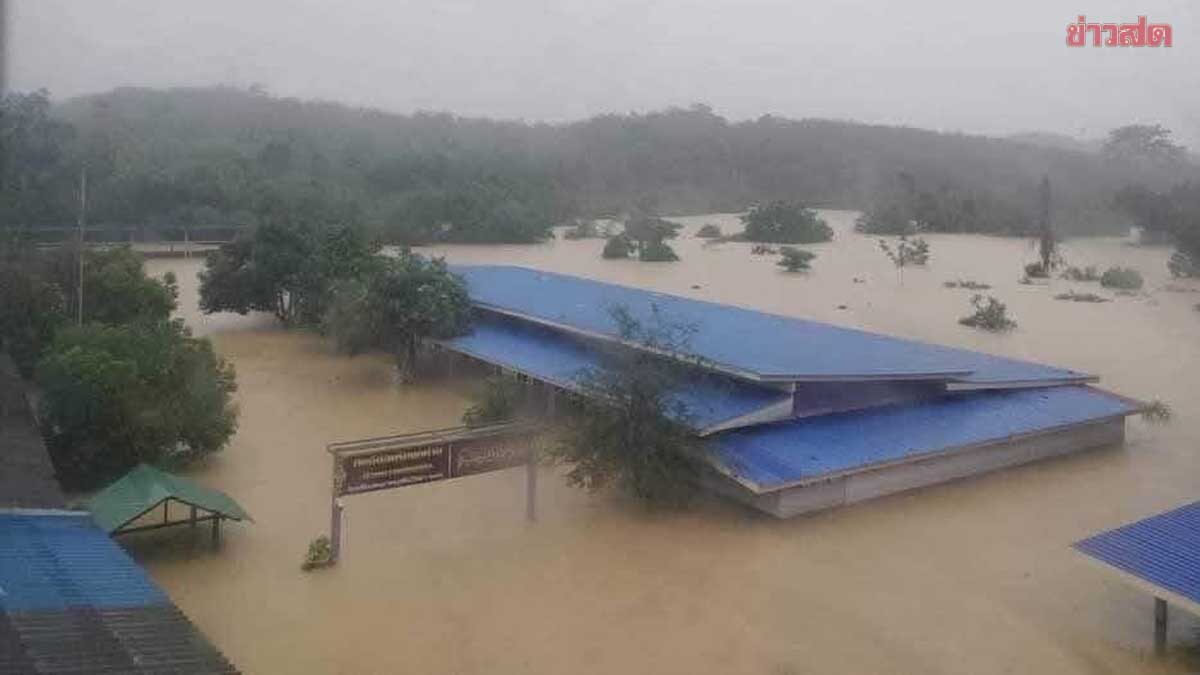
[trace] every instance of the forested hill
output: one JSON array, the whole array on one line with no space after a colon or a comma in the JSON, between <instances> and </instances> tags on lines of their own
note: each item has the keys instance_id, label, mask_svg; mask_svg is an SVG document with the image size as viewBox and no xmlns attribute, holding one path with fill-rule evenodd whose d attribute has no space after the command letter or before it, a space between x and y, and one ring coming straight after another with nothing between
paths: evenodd
<instances>
[{"instance_id":1,"label":"forested hill","mask_svg":"<svg viewBox=\"0 0 1200 675\"><path fill-rule=\"evenodd\" d=\"M37 115L37 95L6 100L5 126L26 126L18 135L32 146L12 153L0 215L6 224L71 224L75 217L73 186L81 162L88 166L91 222L170 224L251 223L281 209L315 218L361 220L396 240L529 241L543 237L547 227L570 217L627 212L632 209L672 213L740 210L753 203L775 198L804 201L814 206L867 208L905 192L952 213L943 229L1003 232L1025 231L1032 225L1040 180L1048 174L1054 187L1054 222L1064 233L1109 232L1127 221L1111 209L1112 194L1130 182L1160 187L1198 174L1194 165L1152 166L1046 144L825 120L792 120L766 116L753 121L730 122L703 106L644 114L605 115L578 122L553 125L460 118L445 114L400 115L324 102L297 101L234 88L162 90L126 89L65 101L47 109L52 122L13 121Z\"/></svg>"}]
</instances>

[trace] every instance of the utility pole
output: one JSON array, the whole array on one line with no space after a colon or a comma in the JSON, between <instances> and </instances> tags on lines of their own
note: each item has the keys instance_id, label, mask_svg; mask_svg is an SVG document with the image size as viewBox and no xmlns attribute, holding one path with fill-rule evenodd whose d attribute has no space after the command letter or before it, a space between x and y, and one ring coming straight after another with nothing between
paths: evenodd
<instances>
[{"instance_id":1,"label":"utility pole","mask_svg":"<svg viewBox=\"0 0 1200 675\"><path fill-rule=\"evenodd\" d=\"M80 178L80 207L78 219L78 236L77 303L77 325L82 325L83 319L83 297L84 247L85 232L87 187L86 178L86 168L81 167Z\"/></svg>"}]
</instances>

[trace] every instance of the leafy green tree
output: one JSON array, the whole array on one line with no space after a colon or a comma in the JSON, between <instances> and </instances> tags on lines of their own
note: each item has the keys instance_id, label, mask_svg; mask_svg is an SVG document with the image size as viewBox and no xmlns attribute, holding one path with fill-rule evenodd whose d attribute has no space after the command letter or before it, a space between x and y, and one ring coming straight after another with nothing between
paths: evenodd
<instances>
[{"instance_id":1,"label":"leafy green tree","mask_svg":"<svg viewBox=\"0 0 1200 675\"><path fill-rule=\"evenodd\" d=\"M1053 229L1051 218L1051 184L1048 176L1043 176L1039 191L1039 223L1038 250L1042 271L1048 276L1062 263L1058 239Z\"/></svg>"},{"instance_id":2,"label":"leafy green tree","mask_svg":"<svg viewBox=\"0 0 1200 675\"><path fill-rule=\"evenodd\" d=\"M901 235L894 247L883 239L878 240L879 247L897 268L898 279L902 284L904 268L910 266L926 266L930 255L930 247L926 240L919 238L909 240L907 236Z\"/></svg>"},{"instance_id":3,"label":"leafy green tree","mask_svg":"<svg viewBox=\"0 0 1200 675\"><path fill-rule=\"evenodd\" d=\"M977 328L991 332L1004 332L1016 328L1017 324L1008 314L1006 305L994 297L976 294L969 300L974 310L972 314L958 320L961 325Z\"/></svg>"},{"instance_id":4,"label":"leafy green tree","mask_svg":"<svg viewBox=\"0 0 1200 675\"><path fill-rule=\"evenodd\" d=\"M631 254L633 247L628 238L623 234L616 234L608 237L602 252L602 258L607 259L627 259Z\"/></svg>"},{"instance_id":5,"label":"leafy green tree","mask_svg":"<svg viewBox=\"0 0 1200 675\"><path fill-rule=\"evenodd\" d=\"M208 340L193 337L180 320L113 325L93 324L63 329L37 365L36 379L42 393L40 411L47 443L58 474L70 487L92 488L140 463L184 462L221 449L236 428L236 410L231 397L236 388L233 367L215 355Z\"/></svg>"},{"instance_id":6,"label":"leafy green tree","mask_svg":"<svg viewBox=\"0 0 1200 675\"><path fill-rule=\"evenodd\" d=\"M800 203L781 201L773 201L763 205L756 206L741 217L745 227L744 236L746 240L758 242L790 244L808 244L829 241L833 238L833 230L812 210Z\"/></svg>"},{"instance_id":7,"label":"leafy green tree","mask_svg":"<svg viewBox=\"0 0 1200 675\"><path fill-rule=\"evenodd\" d=\"M464 281L449 270L442 258L430 259L405 249L394 258L379 258L355 281L339 286L328 309L324 324L327 332L341 349L352 352L372 347L386 349L394 355L401 370L406 376L411 374L415 365L418 347L422 339L454 337L470 329L471 305Z\"/></svg>"},{"instance_id":8,"label":"leafy green tree","mask_svg":"<svg viewBox=\"0 0 1200 675\"><path fill-rule=\"evenodd\" d=\"M797 272L809 270L811 262L817 255L809 251L789 246L782 246L779 250L781 257L777 262L778 266L783 268L786 272Z\"/></svg>"},{"instance_id":9,"label":"leafy green tree","mask_svg":"<svg viewBox=\"0 0 1200 675\"><path fill-rule=\"evenodd\" d=\"M371 265L378 246L368 239L362 228L354 225L320 226L305 223L292 225L270 222L258 227L251 235L239 239L210 254L200 275L200 307L203 312L233 311L244 314L252 310L272 312L284 325L316 325L323 317L328 296L337 280L355 277Z\"/></svg>"},{"instance_id":10,"label":"leafy green tree","mask_svg":"<svg viewBox=\"0 0 1200 675\"><path fill-rule=\"evenodd\" d=\"M84 256L84 282L83 315L84 322L95 322L117 325L139 321L162 321L168 319L176 307L178 290L174 276L169 272L162 281L146 276L143 256L126 245L109 249L89 249ZM75 272L69 256L58 258L59 278L66 280L74 276ZM73 312L75 295L68 294ZM71 271L63 272L64 266Z\"/></svg>"},{"instance_id":11,"label":"leafy green tree","mask_svg":"<svg viewBox=\"0 0 1200 675\"><path fill-rule=\"evenodd\" d=\"M570 466L567 476L568 483L594 491L613 484L651 506L676 506L684 504L693 496L702 468L703 444L688 427L689 410L673 393L684 387L682 366L656 354L687 356L688 327L671 325L657 318L647 327L632 317L626 309L618 307L612 312L624 340L643 348L613 350L604 368L590 371L577 378L584 395L573 402L566 412L561 441L550 451L553 458Z\"/></svg>"},{"instance_id":12,"label":"leafy green tree","mask_svg":"<svg viewBox=\"0 0 1200 675\"><path fill-rule=\"evenodd\" d=\"M658 240L653 240L641 243L638 248L638 252L639 260L643 262L671 262L678 261L679 257L666 241Z\"/></svg>"},{"instance_id":13,"label":"leafy green tree","mask_svg":"<svg viewBox=\"0 0 1200 675\"><path fill-rule=\"evenodd\" d=\"M65 298L61 288L32 269L32 264L28 261L8 259L0 262L0 346L0 351L10 354L23 377L30 377L43 347L51 342L56 331L68 321Z\"/></svg>"}]
</instances>

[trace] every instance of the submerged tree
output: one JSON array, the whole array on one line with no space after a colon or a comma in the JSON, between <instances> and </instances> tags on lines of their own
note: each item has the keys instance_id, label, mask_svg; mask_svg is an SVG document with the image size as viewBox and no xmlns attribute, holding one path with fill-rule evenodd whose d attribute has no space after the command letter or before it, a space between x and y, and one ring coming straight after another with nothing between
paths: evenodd
<instances>
[{"instance_id":1,"label":"submerged tree","mask_svg":"<svg viewBox=\"0 0 1200 675\"><path fill-rule=\"evenodd\" d=\"M808 208L802 203L777 200L754 207L741 217L745 227L743 236L747 241L787 244L809 244L830 241L833 237L833 231L824 220L820 218L815 210Z\"/></svg>"},{"instance_id":2,"label":"submerged tree","mask_svg":"<svg viewBox=\"0 0 1200 675\"><path fill-rule=\"evenodd\" d=\"M790 246L784 246L779 249L781 257L777 262L778 266L783 268L786 272L797 272L809 270L811 262L817 255L809 251Z\"/></svg>"},{"instance_id":3,"label":"submerged tree","mask_svg":"<svg viewBox=\"0 0 1200 675\"><path fill-rule=\"evenodd\" d=\"M571 465L567 477L570 483L593 491L613 484L651 505L682 505L692 497L701 472L703 449L701 441L688 427L689 411L676 394L683 386L684 368L671 357L687 358L688 327L669 325L656 313L650 326L644 325L623 308L616 308L612 313L624 341L635 348L618 348L607 354L606 366L586 372L578 381L584 395L567 408L561 442L550 451L555 460Z\"/></svg>"},{"instance_id":4,"label":"submerged tree","mask_svg":"<svg viewBox=\"0 0 1200 675\"><path fill-rule=\"evenodd\" d=\"M471 310L470 300L463 280L451 272L441 258L430 259L405 249L395 258L377 258L359 277L337 285L324 320L325 328L342 350L353 353L372 347L386 349L394 355L404 377L411 376L416 364L417 349L421 341L428 338L447 338L464 333L469 329Z\"/></svg>"},{"instance_id":5,"label":"submerged tree","mask_svg":"<svg viewBox=\"0 0 1200 675\"><path fill-rule=\"evenodd\" d=\"M1048 277L1062 261L1059 249L1058 240L1053 230L1051 219L1051 187L1049 177L1044 175L1039 190L1039 223L1038 250L1041 267L1044 276Z\"/></svg>"},{"instance_id":6,"label":"submerged tree","mask_svg":"<svg viewBox=\"0 0 1200 675\"><path fill-rule=\"evenodd\" d=\"M993 332L1001 332L1011 330L1017 326L1016 322L1008 316L1006 305L994 297L977 294L970 299L971 304L974 309L973 313L959 320L960 324Z\"/></svg>"},{"instance_id":7,"label":"submerged tree","mask_svg":"<svg viewBox=\"0 0 1200 675\"><path fill-rule=\"evenodd\" d=\"M140 462L154 463L187 461L221 449L235 430L237 411L231 397L236 388L233 367L216 355L207 339L193 337L181 320L112 325L92 324L64 329L38 363L36 378L42 393L40 411L49 450L59 476L71 487L90 488L126 471Z\"/></svg>"},{"instance_id":8,"label":"submerged tree","mask_svg":"<svg viewBox=\"0 0 1200 675\"><path fill-rule=\"evenodd\" d=\"M901 235L894 248L885 240L881 238L878 242L880 248L896 267L899 281L903 284L903 271L906 266L925 266L928 262L930 251L929 245L922 237L909 240L907 236Z\"/></svg>"}]
</instances>

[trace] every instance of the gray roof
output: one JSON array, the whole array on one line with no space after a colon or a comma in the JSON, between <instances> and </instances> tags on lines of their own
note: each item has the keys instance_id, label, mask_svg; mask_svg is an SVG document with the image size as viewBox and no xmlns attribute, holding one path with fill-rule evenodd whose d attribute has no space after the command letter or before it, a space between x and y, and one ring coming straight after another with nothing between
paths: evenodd
<instances>
[{"instance_id":1,"label":"gray roof","mask_svg":"<svg viewBox=\"0 0 1200 675\"><path fill-rule=\"evenodd\" d=\"M7 355L0 353L0 508L64 508L65 499L57 480L27 397L30 387L18 374L14 365Z\"/></svg>"}]
</instances>

